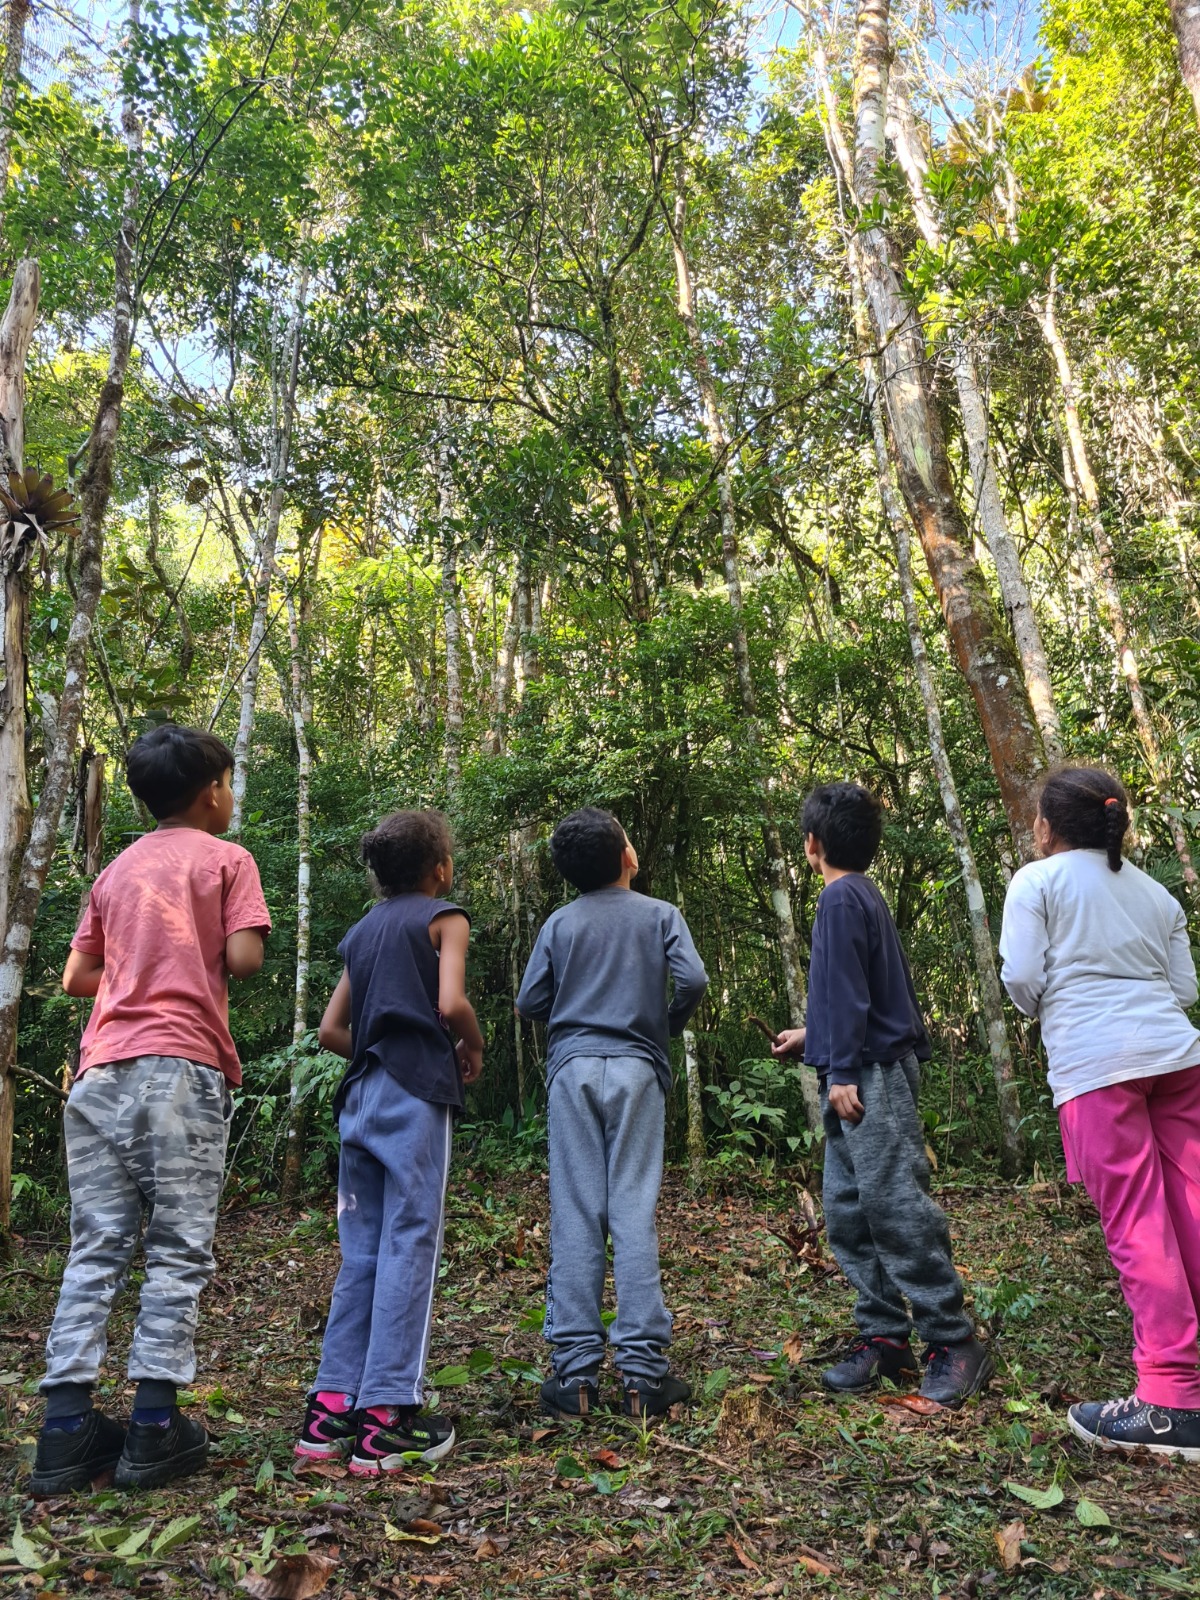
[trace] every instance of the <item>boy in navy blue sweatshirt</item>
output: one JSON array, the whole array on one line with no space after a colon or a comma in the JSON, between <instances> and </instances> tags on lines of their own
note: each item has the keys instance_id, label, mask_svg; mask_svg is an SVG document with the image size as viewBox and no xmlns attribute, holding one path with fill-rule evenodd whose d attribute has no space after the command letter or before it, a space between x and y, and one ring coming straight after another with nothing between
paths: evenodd
<instances>
[{"instance_id":1,"label":"boy in navy blue sweatshirt","mask_svg":"<svg viewBox=\"0 0 1200 1600\"><path fill-rule=\"evenodd\" d=\"M919 1369L909 1343L913 1322L927 1344L920 1394L952 1409L984 1388L995 1370L991 1351L977 1339L963 1308L963 1286L953 1266L947 1218L929 1194L930 1172L917 1105L920 1062L931 1054L906 958L893 920L879 888L866 875L882 836L882 808L871 792L853 783L833 783L812 791L803 810L806 858L825 881L813 926L807 1026L781 1034L774 1055L802 1055L818 1072L826 1137L823 1198L829 1242L839 1266L858 1293L854 1315L860 1333L842 1360L822 1374L825 1386L838 1393L863 1392L884 1377L897 1382L917 1377Z\"/></svg>"}]
</instances>

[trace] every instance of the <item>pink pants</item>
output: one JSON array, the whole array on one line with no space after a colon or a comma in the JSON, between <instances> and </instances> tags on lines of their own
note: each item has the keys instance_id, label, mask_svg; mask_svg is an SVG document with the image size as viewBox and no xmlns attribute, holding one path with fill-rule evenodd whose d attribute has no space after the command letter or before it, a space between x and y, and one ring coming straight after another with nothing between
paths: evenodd
<instances>
[{"instance_id":1,"label":"pink pants","mask_svg":"<svg viewBox=\"0 0 1200 1600\"><path fill-rule=\"evenodd\" d=\"M1106 1242L1132 1315L1138 1398L1157 1405L1200 1409L1200 1070L1199 1066L1164 1075L1128 1081L1085 1093L1060 1107L1059 1114L1069 1181L1083 1183L1098 1210Z\"/></svg>"}]
</instances>

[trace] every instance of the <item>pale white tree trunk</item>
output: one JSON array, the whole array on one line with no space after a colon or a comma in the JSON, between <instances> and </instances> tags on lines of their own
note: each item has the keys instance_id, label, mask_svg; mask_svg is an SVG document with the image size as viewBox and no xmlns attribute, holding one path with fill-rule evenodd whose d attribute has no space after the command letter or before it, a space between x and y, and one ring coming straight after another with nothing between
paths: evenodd
<instances>
[{"instance_id":1,"label":"pale white tree trunk","mask_svg":"<svg viewBox=\"0 0 1200 1600\"><path fill-rule=\"evenodd\" d=\"M235 764L232 782L234 805L229 834L236 838L242 828L249 759L263 654L270 622L269 612L280 524L285 498L296 403L309 275L307 259L301 268L296 295L279 359L272 364L273 409L272 484L267 511L256 553L257 567L247 664L243 675L238 727L234 747Z\"/></svg>"},{"instance_id":2,"label":"pale white tree trunk","mask_svg":"<svg viewBox=\"0 0 1200 1600\"><path fill-rule=\"evenodd\" d=\"M1200 121L1200 0L1168 0L1173 25L1176 36L1182 78L1193 99L1198 121Z\"/></svg>"},{"instance_id":3,"label":"pale white tree trunk","mask_svg":"<svg viewBox=\"0 0 1200 1600\"><path fill-rule=\"evenodd\" d=\"M1101 514L1099 493L1081 421L1076 380L1069 353L1056 320L1056 278L1052 272L1048 291L1036 308L1038 323L1056 370L1074 481L1092 541L1100 607L1113 642L1118 669L1126 682L1134 723L1151 781L1159 796L1187 888L1194 898L1200 891L1200 883L1178 807L1170 800L1168 775L1152 714L1142 685L1136 649L1120 589L1112 543Z\"/></svg>"},{"instance_id":4,"label":"pale white tree trunk","mask_svg":"<svg viewBox=\"0 0 1200 1600\"><path fill-rule=\"evenodd\" d=\"M791 1025L802 1024L806 1007L806 991L783 844L763 768L762 738L745 624L738 539L730 457L731 449L703 336L696 315L692 274L686 248L686 180L681 172L670 228L675 267L678 312L691 348L693 374L701 393L706 434L716 474L724 575L731 616L731 630L744 733L757 776L759 806L770 897L773 907ZM814 1133L822 1127L816 1076L811 1067L801 1066L801 1092L807 1120Z\"/></svg>"},{"instance_id":5,"label":"pale white tree trunk","mask_svg":"<svg viewBox=\"0 0 1200 1600\"><path fill-rule=\"evenodd\" d=\"M29 553L23 540L6 541L0 530L0 664L3 674L0 684L0 936L7 927L9 895L28 835L31 817L25 751L28 675ZM8 306L0 326L0 474L21 473L24 467L25 364L35 324L40 292L40 275L36 260L22 260L16 270Z\"/></svg>"},{"instance_id":6,"label":"pale white tree trunk","mask_svg":"<svg viewBox=\"0 0 1200 1600\"><path fill-rule=\"evenodd\" d=\"M960 333L953 338L952 361L980 525L995 565L1000 591L1021 662L1029 698L1049 761L1062 759L1062 741L1049 668L1041 632L1017 549L1009 530L991 446L988 412L974 357L964 336ZM943 227L927 192L928 163L913 117L900 62L893 61L888 85L889 129L898 162L906 178L917 224L926 243L937 251L944 245Z\"/></svg>"},{"instance_id":7,"label":"pale white tree trunk","mask_svg":"<svg viewBox=\"0 0 1200 1600\"><path fill-rule=\"evenodd\" d=\"M122 127L129 164L114 257L114 316L107 369L93 421L80 488L81 521L75 549L76 583L74 610L66 644L63 683L36 811L11 893L0 958L0 1231L6 1239L10 1223L14 1115L13 1080L20 999L35 919L58 834L63 807L74 781L75 749L85 696L90 635L101 592L104 525L113 482L115 447L120 424L135 321L137 221L142 131L135 105L128 101L123 108ZM137 39L140 0L129 0L131 49Z\"/></svg>"},{"instance_id":8,"label":"pale white tree trunk","mask_svg":"<svg viewBox=\"0 0 1200 1600\"><path fill-rule=\"evenodd\" d=\"M457 563L457 540L453 522L454 501L449 446L444 433L437 446L437 511L442 553L441 593L444 631L446 700L444 716L444 755L447 777L447 792L452 809L457 804L462 768L463 701L461 666L461 625Z\"/></svg>"},{"instance_id":9,"label":"pale white tree trunk","mask_svg":"<svg viewBox=\"0 0 1200 1600\"><path fill-rule=\"evenodd\" d=\"M8 0L5 33L5 55L0 85L0 235L2 237L12 144L14 115L23 62L26 27L31 10L31 0Z\"/></svg>"},{"instance_id":10,"label":"pale white tree trunk","mask_svg":"<svg viewBox=\"0 0 1200 1600\"><path fill-rule=\"evenodd\" d=\"M307 1032L311 944L311 749L308 734L312 714L307 702L303 641L294 598L290 588L286 598L290 664L290 706L298 763L297 786L297 899L296 954L292 1040L297 1047ZM289 1091L289 1117L285 1149L282 1197L287 1203L296 1200L302 1187L306 1118L302 1094L302 1072L298 1057L293 1061Z\"/></svg>"}]
</instances>

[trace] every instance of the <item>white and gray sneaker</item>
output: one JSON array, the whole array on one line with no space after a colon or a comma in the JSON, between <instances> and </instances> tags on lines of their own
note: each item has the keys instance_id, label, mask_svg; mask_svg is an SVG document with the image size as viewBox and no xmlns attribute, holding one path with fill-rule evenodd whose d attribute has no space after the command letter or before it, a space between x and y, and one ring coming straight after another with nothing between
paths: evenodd
<instances>
[{"instance_id":1,"label":"white and gray sneaker","mask_svg":"<svg viewBox=\"0 0 1200 1600\"><path fill-rule=\"evenodd\" d=\"M1132 1396L1101 1402L1076 1403L1068 1410L1068 1423L1073 1433L1085 1443L1105 1450L1146 1451L1154 1454L1175 1456L1190 1462L1200 1462L1200 1410L1174 1408L1154 1405Z\"/></svg>"}]
</instances>

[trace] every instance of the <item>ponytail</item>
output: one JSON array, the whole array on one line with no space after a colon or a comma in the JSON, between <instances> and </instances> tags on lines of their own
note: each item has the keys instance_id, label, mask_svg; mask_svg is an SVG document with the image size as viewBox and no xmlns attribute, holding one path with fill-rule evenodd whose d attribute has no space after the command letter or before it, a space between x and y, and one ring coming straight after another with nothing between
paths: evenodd
<instances>
[{"instance_id":1,"label":"ponytail","mask_svg":"<svg viewBox=\"0 0 1200 1600\"><path fill-rule=\"evenodd\" d=\"M1122 864L1122 843L1130 824L1128 796L1120 781L1104 769L1087 767L1064 767L1054 772L1045 780L1039 800L1039 810L1055 835L1071 848L1104 850L1111 871L1118 872Z\"/></svg>"},{"instance_id":2,"label":"ponytail","mask_svg":"<svg viewBox=\"0 0 1200 1600\"><path fill-rule=\"evenodd\" d=\"M1115 797L1110 797L1104 801L1104 814L1106 834L1105 847L1110 869L1115 872L1120 871L1122 864L1122 842L1129 825L1129 815L1127 805Z\"/></svg>"}]
</instances>

